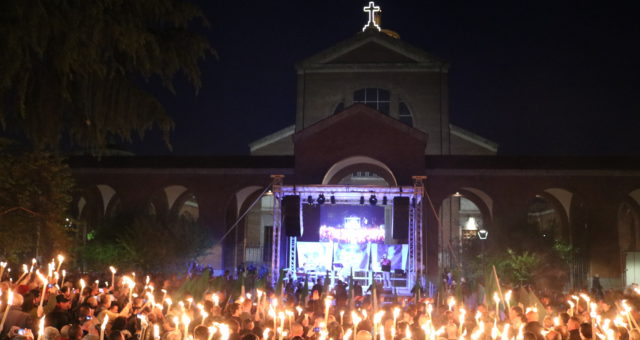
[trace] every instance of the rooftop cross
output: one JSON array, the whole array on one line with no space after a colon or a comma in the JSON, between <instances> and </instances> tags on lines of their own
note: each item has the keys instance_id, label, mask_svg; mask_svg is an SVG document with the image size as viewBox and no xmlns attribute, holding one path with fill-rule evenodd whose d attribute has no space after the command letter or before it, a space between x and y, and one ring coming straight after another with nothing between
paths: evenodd
<instances>
[{"instance_id":1,"label":"rooftop cross","mask_svg":"<svg viewBox=\"0 0 640 340\"><path fill-rule=\"evenodd\" d=\"M363 31L363 32L367 30L368 28L373 27L379 31L381 30L380 26L376 23L375 17L375 13L377 12L381 12L381 8L380 7L375 5L374 1L370 1L368 6L364 7L363 10L364 12L368 12L368 23L364 26Z\"/></svg>"}]
</instances>

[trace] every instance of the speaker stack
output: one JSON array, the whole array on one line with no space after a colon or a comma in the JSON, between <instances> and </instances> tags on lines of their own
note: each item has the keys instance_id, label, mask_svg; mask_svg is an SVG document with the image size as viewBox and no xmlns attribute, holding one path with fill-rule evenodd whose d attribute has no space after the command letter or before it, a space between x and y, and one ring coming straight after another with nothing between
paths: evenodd
<instances>
[{"instance_id":1,"label":"speaker stack","mask_svg":"<svg viewBox=\"0 0 640 340\"><path fill-rule=\"evenodd\" d=\"M408 239L409 215L409 206L410 202L409 197L394 197L393 202L393 234L392 232L393 239Z\"/></svg>"},{"instance_id":2,"label":"speaker stack","mask_svg":"<svg viewBox=\"0 0 640 340\"><path fill-rule=\"evenodd\" d=\"M288 196L284 196L282 200L282 218L283 228L287 236L292 237L300 237L301 235L300 197L299 195L290 195Z\"/></svg>"}]
</instances>

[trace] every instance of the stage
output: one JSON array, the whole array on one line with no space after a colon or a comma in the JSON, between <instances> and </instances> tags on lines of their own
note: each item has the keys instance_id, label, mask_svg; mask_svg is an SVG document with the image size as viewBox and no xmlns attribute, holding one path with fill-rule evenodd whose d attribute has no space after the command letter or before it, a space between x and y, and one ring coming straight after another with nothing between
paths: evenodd
<instances>
[{"instance_id":1,"label":"stage","mask_svg":"<svg viewBox=\"0 0 640 340\"><path fill-rule=\"evenodd\" d=\"M283 176L273 175L274 212L273 241L271 271L273 284L277 281L281 268L293 279L308 277L311 281L328 276L333 284L338 280L348 282L350 277L366 289L372 284L374 277L381 283L383 276L381 262L385 258L390 262L391 274L385 285L395 293L401 295L409 294L412 287L423 278L425 271L423 259L423 229L421 204L424 191L423 176L413 177L414 186L390 186L293 185L284 185Z\"/></svg>"}]
</instances>

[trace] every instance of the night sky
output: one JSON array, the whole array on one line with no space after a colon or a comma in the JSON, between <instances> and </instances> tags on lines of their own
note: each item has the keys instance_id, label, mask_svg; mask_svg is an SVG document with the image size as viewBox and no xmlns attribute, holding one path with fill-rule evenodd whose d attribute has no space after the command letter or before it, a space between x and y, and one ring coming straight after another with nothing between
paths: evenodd
<instances>
[{"instance_id":1,"label":"night sky","mask_svg":"<svg viewBox=\"0 0 640 340\"><path fill-rule=\"evenodd\" d=\"M450 113L452 123L499 143L502 155L640 155L640 95L640 22L636 8L604 2L592 6L583 2L495 1L400 1L383 0L376 3L382 7L382 27L398 32L403 40L450 62ZM173 153L164 147L158 133L151 133L143 141L129 147L138 154L211 155L224 154L248 154L248 143L294 123L296 87L294 64L356 34L367 21L361 8L369 2L358 0L256 2L246 1L198 0L212 25L205 33L220 56L202 62L203 86L197 95L180 80L177 95L155 90L177 124L172 137Z\"/></svg>"}]
</instances>

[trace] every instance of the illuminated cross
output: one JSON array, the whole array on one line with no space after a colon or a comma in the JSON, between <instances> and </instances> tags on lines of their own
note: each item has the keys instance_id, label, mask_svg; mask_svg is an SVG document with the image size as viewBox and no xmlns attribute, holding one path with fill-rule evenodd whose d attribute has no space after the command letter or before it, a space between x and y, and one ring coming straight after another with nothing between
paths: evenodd
<instances>
[{"instance_id":1,"label":"illuminated cross","mask_svg":"<svg viewBox=\"0 0 640 340\"><path fill-rule=\"evenodd\" d=\"M370 1L368 6L364 7L363 10L364 12L368 12L368 21L367 25L364 26L363 31L363 32L367 30L370 27L374 27L379 31L381 30L380 26L376 23L375 17L375 13L377 12L381 12L381 11L380 7L375 5L374 1Z\"/></svg>"}]
</instances>

